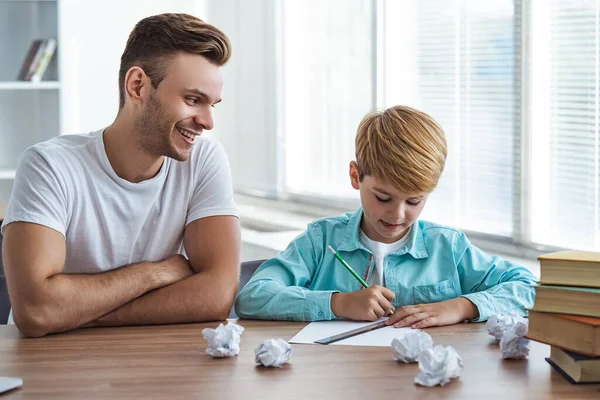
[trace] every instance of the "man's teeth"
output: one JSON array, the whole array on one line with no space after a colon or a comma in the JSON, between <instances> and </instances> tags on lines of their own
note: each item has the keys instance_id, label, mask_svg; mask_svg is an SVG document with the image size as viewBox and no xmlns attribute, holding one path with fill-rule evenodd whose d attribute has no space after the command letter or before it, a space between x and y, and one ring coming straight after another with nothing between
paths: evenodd
<instances>
[{"instance_id":1,"label":"man's teeth","mask_svg":"<svg viewBox=\"0 0 600 400\"><path fill-rule=\"evenodd\" d=\"M195 139L195 135L190 134L184 130L177 128L178 132L182 134L184 136L188 138L193 141Z\"/></svg>"}]
</instances>

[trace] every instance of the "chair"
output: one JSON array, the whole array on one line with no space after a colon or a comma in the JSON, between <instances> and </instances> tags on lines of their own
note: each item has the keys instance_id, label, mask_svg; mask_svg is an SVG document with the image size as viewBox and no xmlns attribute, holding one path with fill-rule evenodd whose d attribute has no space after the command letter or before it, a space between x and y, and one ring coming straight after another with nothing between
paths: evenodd
<instances>
[{"instance_id":1,"label":"chair","mask_svg":"<svg viewBox=\"0 0 600 400\"><path fill-rule=\"evenodd\" d=\"M257 260L242 262L241 265L240 279L239 284L236 295L237 296L241 290L248 282L254 273L261 264L267 260L261 259L263 260ZM239 318L235 312L235 308L233 304L228 318Z\"/></svg>"},{"instance_id":2,"label":"chair","mask_svg":"<svg viewBox=\"0 0 600 400\"><path fill-rule=\"evenodd\" d=\"M2 252L2 236L0 233L0 324L5 324L7 323L10 310L10 302L8 294L7 286L3 266L1 254Z\"/></svg>"}]
</instances>

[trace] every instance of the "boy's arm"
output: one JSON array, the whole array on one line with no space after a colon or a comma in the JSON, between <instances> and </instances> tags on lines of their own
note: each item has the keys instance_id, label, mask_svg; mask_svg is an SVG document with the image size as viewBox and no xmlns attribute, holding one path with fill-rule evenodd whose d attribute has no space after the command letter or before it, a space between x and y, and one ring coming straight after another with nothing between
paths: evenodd
<instances>
[{"instance_id":1,"label":"boy's arm","mask_svg":"<svg viewBox=\"0 0 600 400\"><path fill-rule=\"evenodd\" d=\"M532 307L535 295L533 285L536 280L535 276L527 269L504 260L497 256L490 255L471 244L464 234L460 233L455 238L455 243L454 247L458 271L463 295L461 297L468 299L478 308L479 316L473 321L478 322L487 320L491 315L512 312L525 316L525 309Z\"/></svg>"},{"instance_id":2,"label":"boy's arm","mask_svg":"<svg viewBox=\"0 0 600 400\"><path fill-rule=\"evenodd\" d=\"M421 329L427 327L454 324L466 319L477 322L484 321L494 314L512 312L525 315L525 308L529 308L533 305L534 291L532 285L535 281L535 277L526 269L503 260L496 256L491 256L471 244L463 233L459 233L453 239L453 254L461 286L462 295L456 298L435 303L402 306L392 315L386 323L398 327L410 326Z\"/></svg>"},{"instance_id":3,"label":"boy's arm","mask_svg":"<svg viewBox=\"0 0 600 400\"><path fill-rule=\"evenodd\" d=\"M314 291L307 288L314 277L321 258L315 255L323 253L318 240L315 240L315 235L320 235L320 231L310 226L307 230L291 242L286 249L273 258L262 264L239 294L235 302L236 312L241 318L305 321L330 320L335 318L330 308L331 296L335 291Z\"/></svg>"}]
</instances>

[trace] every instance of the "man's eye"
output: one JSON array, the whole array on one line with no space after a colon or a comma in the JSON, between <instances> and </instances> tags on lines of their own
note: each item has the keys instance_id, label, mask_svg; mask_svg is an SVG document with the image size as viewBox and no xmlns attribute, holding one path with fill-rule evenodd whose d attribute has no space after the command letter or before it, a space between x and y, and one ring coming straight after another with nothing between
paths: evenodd
<instances>
[{"instance_id":1,"label":"man's eye","mask_svg":"<svg viewBox=\"0 0 600 400\"><path fill-rule=\"evenodd\" d=\"M187 100L189 103L194 104L192 105L198 104L198 99L194 98L187 98Z\"/></svg>"}]
</instances>

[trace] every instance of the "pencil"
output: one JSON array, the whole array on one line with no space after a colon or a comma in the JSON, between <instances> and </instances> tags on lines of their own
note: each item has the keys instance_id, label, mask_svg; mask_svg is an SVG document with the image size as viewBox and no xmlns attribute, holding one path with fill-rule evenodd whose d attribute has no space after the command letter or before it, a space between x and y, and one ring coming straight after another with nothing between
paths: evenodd
<instances>
[{"instance_id":1,"label":"pencil","mask_svg":"<svg viewBox=\"0 0 600 400\"><path fill-rule=\"evenodd\" d=\"M331 245L328 245L328 249L333 253L334 257L342 263L345 267L361 284L364 288L368 288L369 287L367 283L357 274L343 258L333 249ZM393 307L389 310L387 315L391 315L394 311L394 307Z\"/></svg>"},{"instance_id":2,"label":"pencil","mask_svg":"<svg viewBox=\"0 0 600 400\"><path fill-rule=\"evenodd\" d=\"M361 284L364 288L368 288L369 287L367 283L357 274L343 258L333 249L331 245L329 245L328 248L333 254L337 260L339 260L344 266Z\"/></svg>"}]
</instances>

